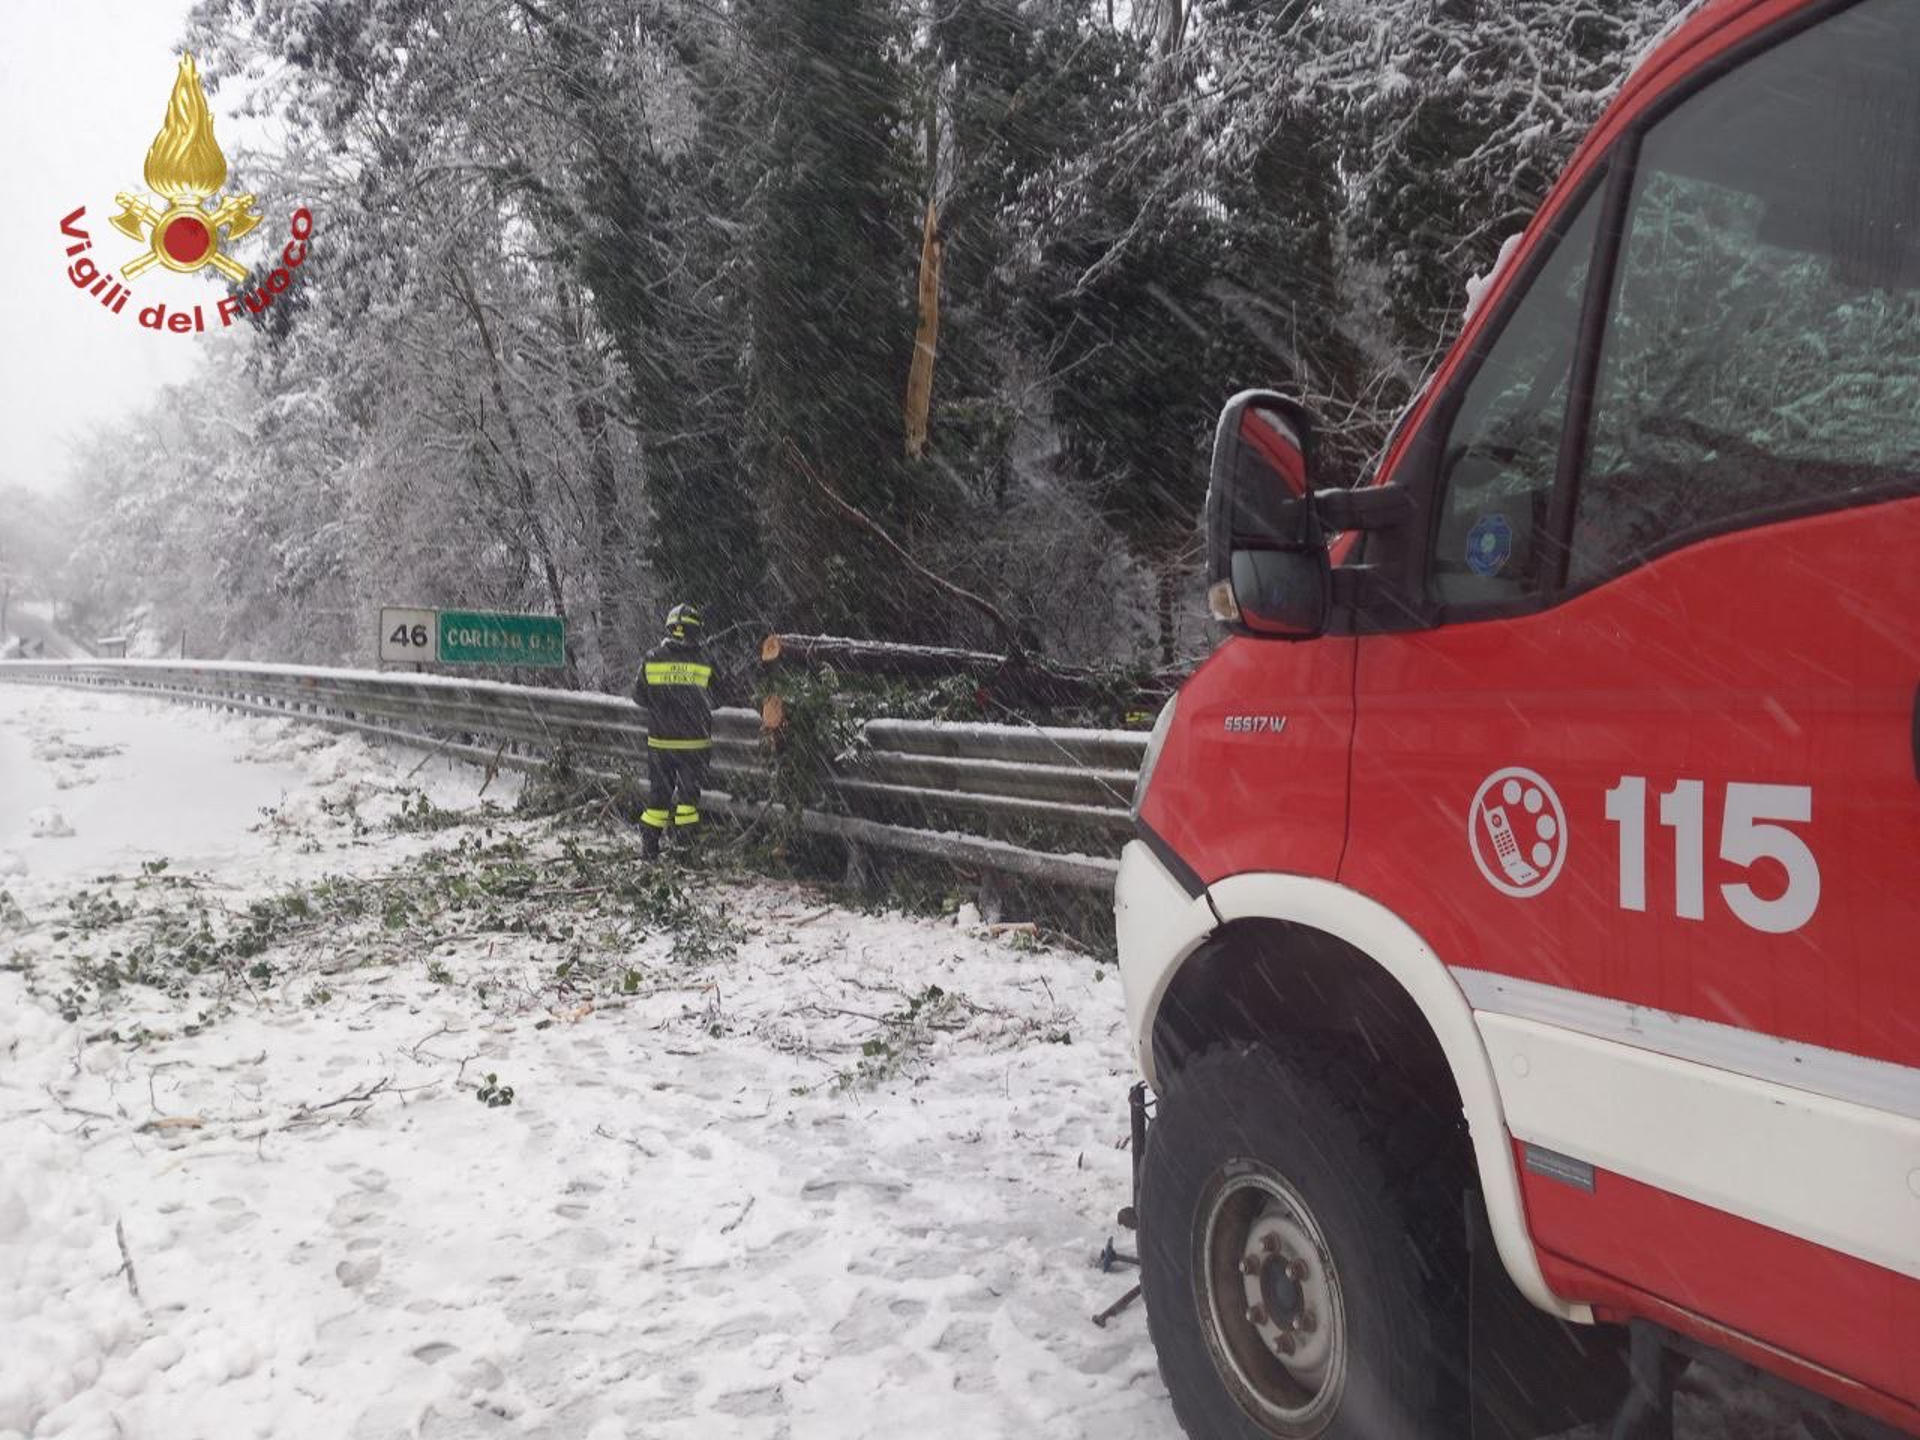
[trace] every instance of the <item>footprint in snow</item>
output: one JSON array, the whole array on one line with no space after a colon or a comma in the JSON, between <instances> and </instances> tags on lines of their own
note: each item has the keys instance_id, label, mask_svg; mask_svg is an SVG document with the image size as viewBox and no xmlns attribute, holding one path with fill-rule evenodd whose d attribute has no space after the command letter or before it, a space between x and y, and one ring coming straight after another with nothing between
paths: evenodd
<instances>
[{"instance_id":1,"label":"footprint in snow","mask_svg":"<svg viewBox=\"0 0 1920 1440\"><path fill-rule=\"evenodd\" d=\"M951 1357L953 1368L953 1388L957 1393L976 1394L992 1392L997 1388L992 1355L987 1352L989 1325L981 1320L959 1320L949 1324L934 1345L935 1351Z\"/></svg>"},{"instance_id":2,"label":"footprint in snow","mask_svg":"<svg viewBox=\"0 0 1920 1440\"><path fill-rule=\"evenodd\" d=\"M948 1309L961 1313L984 1313L1000 1309L1004 1303L1004 1292L998 1295L985 1288L954 1297L948 1301Z\"/></svg>"},{"instance_id":3,"label":"footprint in snow","mask_svg":"<svg viewBox=\"0 0 1920 1440\"><path fill-rule=\"evenodd\" d=\"M943 1353L962 1354L977 1351L987 1338L988 1322L972 1319L950 1321L934 1344L934 1349Z\"/></svg>"},{"instance_id":4,"label":"footprint in snow","mask_svg":"<svg viewBox=\"0 0 1920 1440\"><path fill-rule=\"evenodd\" d=\"M335 1202L328 1215L329 1223L337 1230L351 1229L377 1219L383 1212L392 1209L398 1201L390 1192L354 1190L342 1194Z\"/></svg>"},{"instance_id":5,"label":"footprint in snow","mask_svg":"<svg viewBox=\"0 0 1920 1440\"><path fill-rule=\"evenodd\" d=\"M229 1195L218 1197L209 1202L209 1207L216 1212L215 1228L222 1233L234 1233L258 1223L261 1216L247 1208L247 1203L242 1197Z\"/></svg>"},{"instance_id":6,"label":"footprint in snow","mask_svg":"<svg viewBox=\"0 0 1920 1440\"><path fill-rule=\"evenodd\" d=\"M1082 1374L1093 1376L1108 1374L1132 1358L1135 1347L1129 1343L1120 1342L1106 1344L1084 1352L1070 1362L1073 1369Z\"/></svg>"},{"instance_id":7,"label":"footprint in snow","mask_svg":"<svg viewBox=\"0 0 1920 1440\"><path fill-rule=\"evenodd\" d=\"M846 1190L869 1191L875 1198L895 1199L905 1194L908 1187L904 1183L873 1177L851 1176L821 1176L805 1182L801 1190L802 1198L811 1201L827 1202Z\"/></svg>"},{"instance_id":8,"label":"footprint in snow","mask_svg":"<svg viewBox=\"0 0 1920 1440\"><path fill-rule=\"evenodd\" d=\"M847 1315L835 1324L830 1333L836 1355L863 1355L898 1340L904 1328L902 1317L896 1307L901 1302L885 1303L882 1297L870 1291L856 1297Z\"/></svg>"},{"instance_id":9,"label":"footprint in snow","mask_svg":"<svg viewBox=\"0 0 1920 1440\"><path fill-rule=\"evenodd\" d=\"M736 1392L719 1397L713 1404L713 1408L722 1413L738 1417L747 1418L771 1415L784 1409L784 1400L780 1387L772 1386Z\"/></svg>"},{"instance_id":10,"label":"footprint in snow","mask_svg":"<svg viewBox=\"0 0 1920 1440\"><path fill-rule=\"evenodd\" d=\"M67 819L56 807L47 806L34 809L28 816L29 834L36 838L64 838L74 836L75 830Z\"/></svg>"},{"instance_id":11,"label":"footprint in snow","mask_svg":"<svg viewBox=\"0 0 1920 1440\"><path fill-rule=\"evenodd\" d=\"M576 1258L584 1260L606 1255L613 1244L605 1232L590 1226L584 1226L568 1232L570 1246Z\"/></svg>"},{"instance_id":12,"label":"footprint in snow","mask_svg":"<svg viewBox=\"0 0 1920 1440\"><path fill-rule=\"evenodd\" d=\"M923 1246L913 1248L883 1247L863 1256L856 1257L848 1262L849 1273L869 1277L884 1277L890 1281L909 1280L938 1280L953 1275L959 1267L953 1253L938 1248Z\"/></svg>"},{"instance_id":13,"label":"footprint in snow","mask_svg":"<svg viewBox=\"0 0 1920 1440\"><path fill-rule=\"evenodd\" d=\"M709 1353L730 1353L744 1348L760 1337L780 1327L780 1322L768 1312L756 1311L738 1315L705 1333L702 1344Z\"/></svg>"},{"instance_id":14,"label":"footprint in snow","mask_svg":"<svg viewBox=\"0 0 1920 1440\"><path fill-rule=\"evenodd\" d=\"M474 1357L464 1368L460 1379L470 1388L477 1391L489 1391L497 1389L504 1383L505 1375L499 1366L484 1357Z\"/></svg>"}]
</instances>

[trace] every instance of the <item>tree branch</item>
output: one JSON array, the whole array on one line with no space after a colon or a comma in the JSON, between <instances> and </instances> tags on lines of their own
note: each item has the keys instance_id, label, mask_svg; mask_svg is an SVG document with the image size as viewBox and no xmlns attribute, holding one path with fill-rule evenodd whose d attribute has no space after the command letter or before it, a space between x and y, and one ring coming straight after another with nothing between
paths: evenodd
<instances>
[{"instance_id":1,"label":"tree branch","mask_svg":"<svg viewBox=\"0 0 1920 1440\"><path fill-rule=\"evenodd\" d=\"M1022 662L1026 657L1018 628L999 608L982 597L943 578L919 562L875 520L835 492L817 473L789 437L783 443L794 465L808 481L837 511L874 538L913 573L946 594L972 607L988 618L1000 634L1011 659Z\"/></svg>"}]
</instances>

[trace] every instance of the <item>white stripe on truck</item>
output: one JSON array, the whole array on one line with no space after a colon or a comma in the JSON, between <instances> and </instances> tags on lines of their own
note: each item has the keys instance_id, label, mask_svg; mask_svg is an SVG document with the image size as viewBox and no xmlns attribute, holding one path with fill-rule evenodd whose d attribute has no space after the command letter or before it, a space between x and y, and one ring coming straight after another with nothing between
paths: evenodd
<instances>
[{"instance_id":1,"label":"white stripe on truck","mask_svg":"<svg viewBox=\"0 0 1920 1440\"><path fill-rule=\"evenodd\" d=\"M1527 1019L1846 1102L1920 1121L1920 1069L1790 1040L1742 1028L1477 969L1454 967L1453 972L1474 1011Z\"/></svg>"},{"instance_id":2,"label":"white stripe on truck","mask_svg":"<svg viewBox=\"0 0 1920 1440\"><path fill-rule=\"evenodd\" d=\"M1702 1021L1477 971L1455 971L1473 1007L1495 1073L1508 1129L1515 1138L1920 1280L1920 1071Z\"/></svg>"}]
</instances>

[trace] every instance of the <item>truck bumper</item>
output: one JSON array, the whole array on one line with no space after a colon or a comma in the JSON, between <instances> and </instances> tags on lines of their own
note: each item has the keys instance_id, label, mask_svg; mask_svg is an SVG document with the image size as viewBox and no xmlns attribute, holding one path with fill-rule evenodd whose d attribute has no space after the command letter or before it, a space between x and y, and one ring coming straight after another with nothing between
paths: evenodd
<instances>
[{"instance_id":1,"label":"truck bumper","mask_svg":"<svg viewBox=\"0 0 1920 1440\"><path fill-rule=\"evenodd\" d=\"M1157 1086L1152 1055L1153 1022L1171 979L1187 957L1219 923L1205 894L1191 895L1142 841L1133 840L1124 847L1115 892L1116 932L1129 1031L1140 1073Z\"/></svg>"}]
</instances>

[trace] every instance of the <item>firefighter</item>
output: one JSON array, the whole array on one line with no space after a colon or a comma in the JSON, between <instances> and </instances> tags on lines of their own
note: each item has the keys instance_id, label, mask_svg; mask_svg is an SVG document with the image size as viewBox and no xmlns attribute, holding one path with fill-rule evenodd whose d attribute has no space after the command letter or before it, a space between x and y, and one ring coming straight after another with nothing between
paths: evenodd
<instances>
[{"instance_id":1,"label":"firefighter","mask_svg":"<svg viewBox=\"0 0 1920 1440\"><path fill-rule=\"evenodd\" d=\"M664 834L670 828L691 839L700 820L698 804L710 759L713 667L700 640L701 617L694 605L676 604L667 615L663 642L646 656L633 698L648 711L649 797L642 815L644 855L657 858Z\"/></svg>"}]
</instances>

